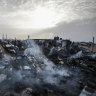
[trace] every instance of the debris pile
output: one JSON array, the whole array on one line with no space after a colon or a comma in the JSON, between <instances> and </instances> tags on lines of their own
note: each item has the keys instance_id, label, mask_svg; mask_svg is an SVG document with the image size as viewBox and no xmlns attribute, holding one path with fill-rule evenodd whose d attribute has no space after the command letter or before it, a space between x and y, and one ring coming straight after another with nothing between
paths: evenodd
<instances>
[{"instance_id":1,"label":"debris pile","mask_svg":"<svg viewBox=\"0 0 96 96\"><path fill-rule=\"evenodd\" d=\"M82 91L84 94L86 87L87 86L91 86L93 85L88 83L91 82L95 84L96 84L96 55L94 52L90 51L78 46L80 44L69 40L62 40L57 37L53 39L55 40L33 40L29 39L21 41L19 40L8 40L2 41L1 46L1 52L3 56L1 56L0 61L0 87L0 96L49 96L78 96L82 96ZM96 90L95 86L95 88L91 87L95 90ZM92 91L95 94L94 92Z\"/></svg>"}]
</instances>

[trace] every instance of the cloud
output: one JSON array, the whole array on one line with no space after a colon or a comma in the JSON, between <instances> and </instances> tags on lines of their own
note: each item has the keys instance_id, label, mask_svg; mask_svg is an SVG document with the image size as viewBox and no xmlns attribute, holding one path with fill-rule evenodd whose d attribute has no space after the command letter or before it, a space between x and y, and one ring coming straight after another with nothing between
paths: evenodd
<instances>
[{"instance_id":1,"label":"cloud","mask_svg":"<svg viewBox=\"0 0 96 96\"><path fill-rule=\"evenodd\" d=\"M54 20L55 24L62 22L62 21L67 22L71 22L75 20L81 20L87 18L92 18L96 17L96 10L95 12L96 6L96 1L94 0L77 0L79 1L75 0L40 0L42 1L38 0L26 0L28 1L22 0L1 0L0 3L0 20L1 24L7 24L12 26L12 25L14 26L15 25L19 26L24 23L25 23L29 24L30 27L30 21L31 19L32 21L32 17L35 9L39 7L37 6L40 6L44 8L47 8L52 10L56 13L55 17L56 16ZM29 15L30 13L30 17Z\"/></svg>"},{"instance_id":2,"label":"cloud","mask_svg":"<svg viewBox=\"0 0 96 96\"><path fill-rule=\"evenodd\" d=\"M47 33L51 33L50 32L54 33L53 36L54 37L55 36L59 36L63 38L64 39L70 39L74 41L86 41L87 42L92 41L93 36L96 36L96 30L95 32L96 28L96 18L92 18L92 19L76 20L74 22L68 23L60 22L62 23L58 24L59 25L55 28L48 29L43 31L44 33L41 34ZM95 41L96 43L96 38Z\"/></svg>"}]
</instances>

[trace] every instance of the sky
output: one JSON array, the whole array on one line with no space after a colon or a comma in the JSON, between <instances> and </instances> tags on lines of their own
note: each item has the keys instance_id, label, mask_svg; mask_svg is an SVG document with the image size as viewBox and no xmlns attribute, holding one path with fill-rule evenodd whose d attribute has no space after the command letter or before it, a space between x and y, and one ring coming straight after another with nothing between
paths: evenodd
<instances>
[{"instance_id":1,"label":"sky","mask_svg":"<svg viewBox=\"0 0 96 96\"><path fill-rule=\"evenodd\" d=\"M33 39L37 38L41 38L46 39L44 38L50 39L55 37L53 36L58 36L64 39L69 39L73 41L85 41L87 42L92 41L93 36L96 37L96 0L0 0L0 37L1 39L3 34L7 34L8 38L10 38L14 39L15 37L18 39L26 39L30 34L30 38L34 38ZM96 43L96 38L95 41Z\"/></svg>"}]
</instances>

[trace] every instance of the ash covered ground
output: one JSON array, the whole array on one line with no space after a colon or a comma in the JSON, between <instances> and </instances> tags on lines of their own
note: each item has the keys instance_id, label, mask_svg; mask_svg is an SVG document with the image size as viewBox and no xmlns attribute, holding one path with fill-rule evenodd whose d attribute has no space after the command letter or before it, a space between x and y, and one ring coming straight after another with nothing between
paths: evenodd
<instances>
[{"instance_id":1,"label":"ash covered ground","mask_svg":"<svg viewBox=\"0 0 96 96\"><path fill-rule=\"evenodd\" d=\"M96 54L90 51L83 48L78 48L78 44L67 41L64 44L65 40L60 46L60 42L55 42L54 44L54 41L50 42L52 40L44 41L27 39L27 40L17 42L15 39L14 43L11 39L11 41L6 40L1 42L0 51L1 49L0 56L0 96L79 96L85 86L87 86L90 90L89 91L94 93L96 89L96 85L95 87L96 81ZM89 96L94 96L92 95L91 95Z\"/></svg>"}]
</instances>

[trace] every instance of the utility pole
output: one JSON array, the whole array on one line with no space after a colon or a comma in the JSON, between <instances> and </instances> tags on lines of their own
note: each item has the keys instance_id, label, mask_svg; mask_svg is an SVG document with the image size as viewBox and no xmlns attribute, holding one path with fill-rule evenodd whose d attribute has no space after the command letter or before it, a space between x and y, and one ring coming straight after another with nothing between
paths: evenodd
<instances>
[{"instance_id":1,"label":"utility pole","mask_svg":"<svg viewBox=\"0 0 96 96\"><path fill-rule=\"evenodd\" d=\"M31 47L30 36L28 34L27 46L30 47Z\"/></svg>"},{"instance_id":2,"label":"utility pole","mask_svg":"<svg viewBox=\"0 0 96 96\"><path fill-rule=\"evenodd\" d=\"M2 40L4 41L4 33L2 36Z\"/></svg>"},{"instance_id":3,"label":"utility pole","mask_svg":"<svg viewBox=\"0 0 96 96\"><path fill-rule=\"evenodd\" d=\"M93 37L92 49L93 52L94 50L94 39L96 38Z\"/></svg>"},{"instance_id":4,"label":"utility pole","mask_svg":"<svg viewBox=\"0 0 96 96\"><path fill-rule=\"evenodd\" d=\"M6 35L6 41L7 39L7 33Z\"/></svg>"},{"instance_id":5,"label":"utility pole","mask_svg":"<svg viewBox=\"0 0 96 96\"><path fill-rule=\"evenodd\" d=\"M29 34L28 36L28 40L30 38Z\"/></svg>"}]
</instances>

